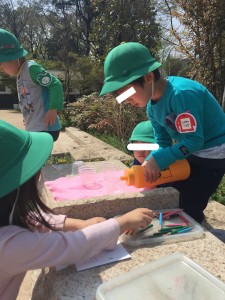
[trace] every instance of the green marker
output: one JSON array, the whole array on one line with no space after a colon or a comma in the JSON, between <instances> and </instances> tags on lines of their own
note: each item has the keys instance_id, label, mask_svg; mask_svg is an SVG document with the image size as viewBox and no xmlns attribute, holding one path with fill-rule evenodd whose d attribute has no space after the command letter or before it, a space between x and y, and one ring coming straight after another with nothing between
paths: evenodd
<instances>
[{"instance_id":1,"label":"green marker","mask_svg":"<svg viewBox=\"0 0 225 300\"><path fill-rule=\"evenodd\" d=\"M164 227L158 230L160 231L158 232L171 231L175 229L181 229L179 230L184 229L184 226L172 226L170 227Z\"/></svg>"},{"instance_id":2,"label":"green marker","mask_svg":"<svg viewBox=\"0 0 225 300\"><path fill-rule=\"evenodd\" d=\"M167 233L168 232L157 232L159 233L155 233L150 237L156 237L161 236Z\"/></svg>"},{"instance_id":3,"label":"green marker","mask_svg":"<svg viewBox=\"0 0 225 300\"><path fill-rule=\"evenodd\" d=\"M178 233L180 230L181 232L181 228L177 229L175 229L170 232L171 235ZM185 229L190 228L190 226L184 226L182 229L182 230Z\"/></svg>"},{"instance_id":4,"label":"green marker","mask_svg":"<svg viewBox=\"0 0 225 300\"><path fill-rule=\"evenodd\" d=\"M139 230L140 234L142 232L144 232L149 229L153 227L153 224L150 224L144 229Z\"/></svg>"}]
</instances>

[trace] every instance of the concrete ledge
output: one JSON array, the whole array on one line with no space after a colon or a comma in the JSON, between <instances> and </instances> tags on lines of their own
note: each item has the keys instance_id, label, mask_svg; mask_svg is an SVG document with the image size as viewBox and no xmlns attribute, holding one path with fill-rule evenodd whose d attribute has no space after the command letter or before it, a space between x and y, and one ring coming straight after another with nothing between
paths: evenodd
<instances>
[{"instance_id":1,"label":"concrete ledge","mask_svg":"<svg viewBox=\"0 0 225 300\"><path fill-rule=\"evenodd\" d=\"M132 157L119 150L108 144L100 140L85 132L73 127L69 127L64 131L75 141L75 145L67 148L71 156L76 160L82 160L86 161L93 160L118 160L123 162L132 159Z\"/></svg>"},{"instance_id":2,"label":"concrete ledge","mask_svg":"<svg viewBox=\"0 0 225 300\"><path fill-rule=\"evenodd\" d=\"M178 207L179 192L173 188L158 188L135 193L117 194L107 195L99 197L87 198L71 201L55 201L52 196L49 190L45 187L44 182L47 180L52 180L56 179L55 165L42 167L42 179L40 182L40 189L42 192L42 196L47 206L54 210L57 213L65 214L71 217L85 219L97 216L102 216L106 218L112 217L119 214L122 214L138 207L145 207L153 209L174 208ZM57 175L65 176L70 174L72 164L66 164L62 170L59 170ZM102 162L93 162L87 164L94 166L99 173L102 169ZM118 170L125 169L125 165L118 161L113 161Z\"/></svg>"}]
</instances>

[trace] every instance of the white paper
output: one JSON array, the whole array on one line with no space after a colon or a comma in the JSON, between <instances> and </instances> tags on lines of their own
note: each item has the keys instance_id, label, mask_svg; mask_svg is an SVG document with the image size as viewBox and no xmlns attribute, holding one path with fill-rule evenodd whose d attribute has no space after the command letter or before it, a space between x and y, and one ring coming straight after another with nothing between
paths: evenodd
<instances>
[{"instance_id":1,"label":"white paper","mask_svg":"<svg viewBox=\"0 0 225 300\"><path fill-rule=\"evenodd\" d=\"M79 271L91 268L102 265L117 261L118 261L131 258L131 256L126 250L120 243L119 240L116 247L114 250L104 250L95 256L80 264L76 264L76 268L78 272Z\"/></svg>"}]
</instances>

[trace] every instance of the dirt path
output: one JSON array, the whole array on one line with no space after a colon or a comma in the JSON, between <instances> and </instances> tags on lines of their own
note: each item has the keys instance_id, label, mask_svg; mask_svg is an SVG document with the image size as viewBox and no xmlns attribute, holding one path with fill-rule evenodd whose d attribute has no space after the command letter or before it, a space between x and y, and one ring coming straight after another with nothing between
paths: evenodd
<instances>
[{"instance_id":1,"label":"dirt path","mask_svg":"<svg viewBox=\"0 0 225 300\"><path fill-rule=\"evenodd\" d=\"M18 128L23 129L24 129L23 122L23 117L21 112L16 110L0 110L0 119L5 121L13 125Z\"/></svg>"}]
</instances>

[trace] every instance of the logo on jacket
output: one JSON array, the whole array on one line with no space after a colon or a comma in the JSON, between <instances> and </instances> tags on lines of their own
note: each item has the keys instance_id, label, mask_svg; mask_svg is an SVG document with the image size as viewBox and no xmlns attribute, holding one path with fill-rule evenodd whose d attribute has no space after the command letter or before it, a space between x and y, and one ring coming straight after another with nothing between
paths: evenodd
<instances>
[{"instance_id":1,"label":"logo on jacket","mask_svg":"<svg viewBox=\"0 0 225 300\"><path fill-rule=\"evenodd\" d=\"M197 127L197 123L195 117L191 114L187 112L186 112L178 115L175 121L175 125L178 132L182 133L195 132Z\"/></svg>"},{"instance_id":2,"label":"logo on jacket","mask_svg":"<svg viewBox=\"0 0 225 300\"><path fill-rule=\"evenodd\" d=\"M50 84L52 80L51 76L50 74L46 72L43 72L39 74L37 78L37 80L41 85L46 86Z\"/></svg>"}]
</instances>

